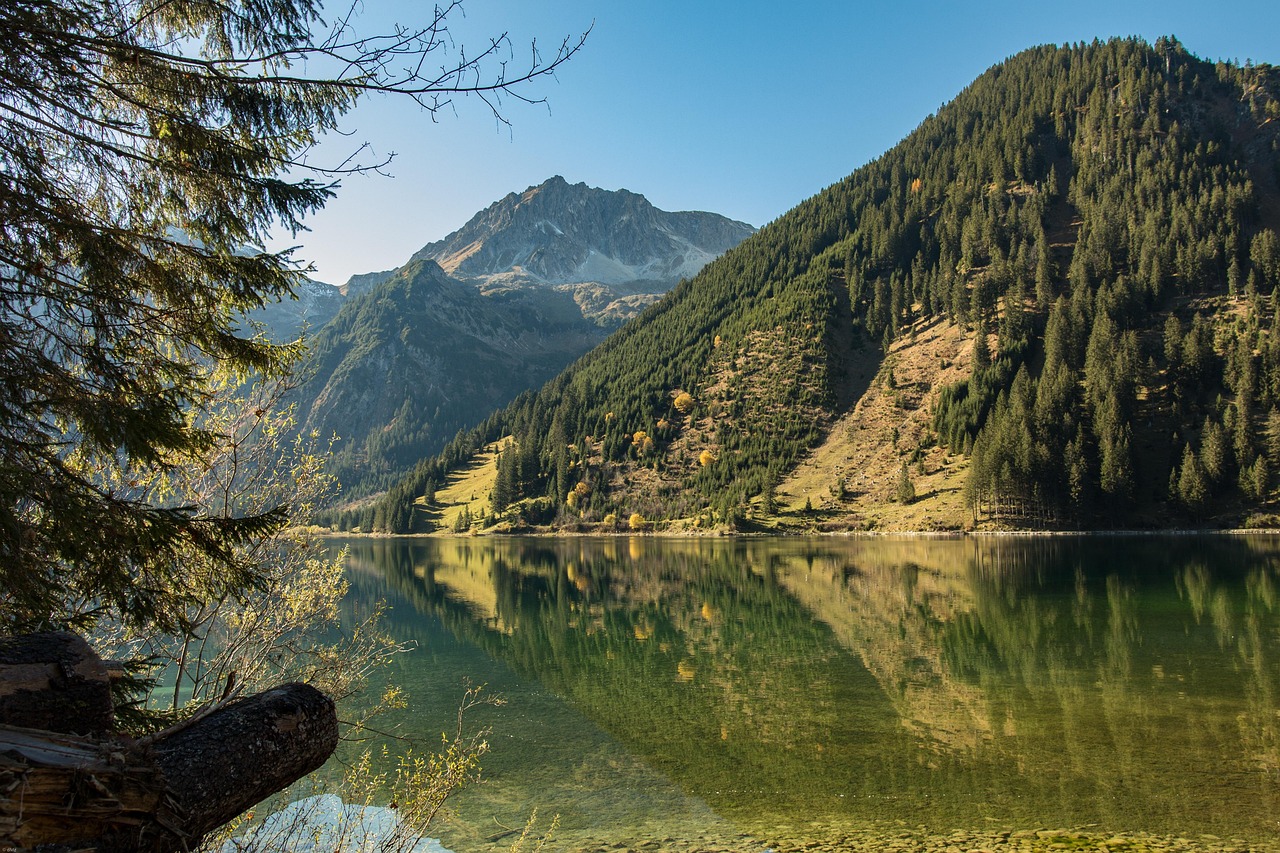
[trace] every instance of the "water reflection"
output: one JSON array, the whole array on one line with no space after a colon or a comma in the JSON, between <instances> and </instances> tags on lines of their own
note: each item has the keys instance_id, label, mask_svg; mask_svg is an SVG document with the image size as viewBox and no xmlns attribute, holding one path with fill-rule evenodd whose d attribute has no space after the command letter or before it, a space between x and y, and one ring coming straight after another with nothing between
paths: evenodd
<instances>
[{"instance_id":1,"label":"water reflection","mask_svg":"<svg viewBox=\"0 0 1280 853\"><path fill-rule=\"evenodd\" d=\"M392 612L398 632L427 639L435 651L420 662L439 673L442 644L470 649L541 685L640 767L654 773L643 794L621 789L608 808L664 790L656 815L635 804L628 820L659 821L663 810L705 820L698 803L745 830L877 824L977 829L1098 824L1107 830L1218 834L1271 842L1280 834L1280 705L1280 615L1277 611L1277 542L1264 538L1111 538L1030 539L682 540L634 539L357 541L350 544L352 583L369 599L385 586L405 603ZM621 758L574 765L585 786L609 786ZM515 754L498 765L518 802L524 773ZM560 803L583 826L602 819Z\"/></svg>"}]
</instances>

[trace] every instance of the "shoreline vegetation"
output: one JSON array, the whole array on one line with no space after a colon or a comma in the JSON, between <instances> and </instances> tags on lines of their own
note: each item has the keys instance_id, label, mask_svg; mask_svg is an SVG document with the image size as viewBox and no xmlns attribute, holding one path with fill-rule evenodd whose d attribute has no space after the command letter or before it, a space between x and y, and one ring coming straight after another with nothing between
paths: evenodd
<instances>
[{"instance_id":1,"label":"shoreline vegetation","mask_svg":"<svg viewBox=\"0 0 1280 853\"><path fill-rule=\"evenodd\" d=\"M313 535L333 539L527 538L628 538L641 537L675 539L766 538L869 538L920 538L925 539L1070 537L1273 536L1280 535L1280 528L1189 528L1092 530L973 530L939 531L745 531L581 530L572 531L538 528L462 532L442 531L396 534L377 531L337 531L314 526L308 530Z\"/></svg>"}]
</instances>

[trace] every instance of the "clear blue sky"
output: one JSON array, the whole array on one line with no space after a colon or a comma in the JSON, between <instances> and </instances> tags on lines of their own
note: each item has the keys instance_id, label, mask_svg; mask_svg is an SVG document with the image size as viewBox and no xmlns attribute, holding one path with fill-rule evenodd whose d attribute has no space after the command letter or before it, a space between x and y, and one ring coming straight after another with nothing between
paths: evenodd
<instances>
[{"instance_id":1,"label":"clear blue sky","mask_svg":"<svg viewBox=\"0 0 1280 853\"><path fill-rule=\"evenodd\" d=\"M397 267L419 248L446 235L493 201L559 174L573 183L639 192L663 210L711 210L760 226L884 152L991 65L1033 45L1136 35L1149 41L1170 33L1201 58L1280 63L1280 3L1276 0L1005 2L757 2L721 0L469 0L452 29L456 43L475 46L508 31L520 56L535 37L541 49L552 51L562 38L594 26L584 50L555 77L535 84L527 93L548 99L547 106L506 105L513 128L498 127L481 103L464 101L434 124L428 115L395 98L370 99L345 119L350 136L325 143L336 159L362 141L378 152L396 152L390 176L348 177L335 200L308 221L312 231L298 235L299 257L314 263L318 280L342 284L350 274ZM397 19L410 25L427 3L417 0L365 0L364 30L376 30Z\"/></svg>"}]
</instances>

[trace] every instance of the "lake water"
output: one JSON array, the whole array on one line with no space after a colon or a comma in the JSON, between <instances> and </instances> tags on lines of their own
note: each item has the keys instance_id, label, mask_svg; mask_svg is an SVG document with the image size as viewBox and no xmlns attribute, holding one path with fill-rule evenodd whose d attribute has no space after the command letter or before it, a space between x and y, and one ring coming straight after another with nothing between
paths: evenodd
<instances>
[{"instance_id":1,"label":"lake water","mask_svg":"<svg viewBox=\"0 0 1280 853\"><path fill-rule=\"evenodd\" d=\"M587 849L654 839L734 838L824 840L852 831L940 833L1087 827L1090 832L1222 837L1269 848L1280 842L1280 538L1186 537L1021 537L801 539L354 539L347 542L353 609L386 599L391 632L418 645L392 672L413 705L388 723L435 741L451 724L467 679L507 698L505 707L483 709L476 720L493 728L482 784L454 801L458 817L432 830L453 850L483 850L506 827L520 827L531 811L560 815L562 845Z\"/></svg>"}]
</instances>

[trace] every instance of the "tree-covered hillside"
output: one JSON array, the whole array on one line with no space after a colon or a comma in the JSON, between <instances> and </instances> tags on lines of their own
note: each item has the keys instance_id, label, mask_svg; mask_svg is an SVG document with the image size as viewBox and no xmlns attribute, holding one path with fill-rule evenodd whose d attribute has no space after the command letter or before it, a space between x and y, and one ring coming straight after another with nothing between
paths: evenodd
<instances>
[{"instance_id":1,"label":"tree-covered hillside","mask_svg":"<svg viewBox=\"0 0 1280 853\"><path fill-rule=\"evenodd\" d=\"M542 384L601 338L599 327L577 315L567 295L561 311L552 314L550 299L534 304L518 295L493 299L449 277L432 261L413 261L368 292L352 298L311 342L304 381L294 394L303 415L302 430L338 436L332 466L349 495L384 489L411 468L424 452L436 452L460 429L472 426L525 389Z\"/></svg>"},{"instance_id":2,"label":"tree-covered hillside","mask_svg":"<svg viewBox=\"0 0 1280 853\"><path fill-rule=\"evenodd\" d=\"M893 149L785 215L706 268L536 393L525 395L392 490L374 522L393 530L415 530L414 505L474 450L509 433L516 442L500 459L493 509L572 524L677 518L736 523L752 508L769 511L775 486L861 393L848 370L854 353L885 350L926 321L958 324L972 340L973 375L934 395L932 427L916 447L899 447L905 461L932 447L969 457L966 493L975 520L1026 525L1164 525L1240 518L1269 501L1280 460L1280 191L1280 75L1271 67L1202 62L1170 38L1151 44L1129 40L1027 50L987 72Z\"/></svg>"},{"instance_id":3,"label":"tree-covered hillside","mask_svg":"<svg viewBox=\"0 0 1280 853\"><path fill-rule=\"evenodd\" d=\"M358 501L399 481L422 457L439 453L459 430L470 429L525 390L540 386L672 288L682 275L690 275L755 229L710 212L661 212L639 194L593 188L556 177L495 202L445 239L424 248L400 269L354 276L339 290L307 281L294 301L270 306L255 314L279 340L291 340L309 318L316 329L295 395L302 431L337 437L333 466L346 502Z\"/></svg>"}]
</instances>

